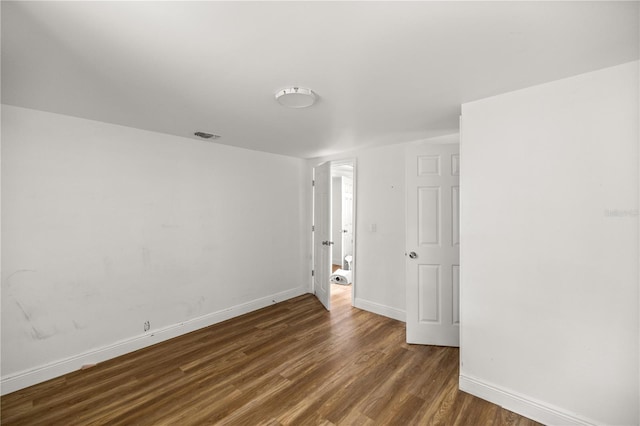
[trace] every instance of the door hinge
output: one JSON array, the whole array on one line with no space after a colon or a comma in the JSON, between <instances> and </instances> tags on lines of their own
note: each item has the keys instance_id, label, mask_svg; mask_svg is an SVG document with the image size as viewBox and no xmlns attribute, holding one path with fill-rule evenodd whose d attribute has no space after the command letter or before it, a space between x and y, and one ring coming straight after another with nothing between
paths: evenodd
<instances>
[{"instance_id":1,"label":"door hinge","mask_svg":"<svg viewBox=\"0 0 640 426\"><path fill-rule=\"evenodd\" d=\"M312 226L312 232L316 231L315 230L315 226L313 224Z\"/></svg>"},{"instance_id":2,"label":"door hinge","mask_svg":"<svg viewBox=\"0 0 640 426\"><path fill-rule=\"evenodd\" d=\"M312 277L314 276L314 272L316 271L312 270L312 275L311 273Z\"/></svg>"},{"instance_id":3,"label":"door hinge","mask_svg":"<svg viewBox=\"0 0 640 426\"><path fill-rule=\"evenodd\" d=\"M312 186L315 186L315 180L312 180Z\"/></svg>"}]
</instances>

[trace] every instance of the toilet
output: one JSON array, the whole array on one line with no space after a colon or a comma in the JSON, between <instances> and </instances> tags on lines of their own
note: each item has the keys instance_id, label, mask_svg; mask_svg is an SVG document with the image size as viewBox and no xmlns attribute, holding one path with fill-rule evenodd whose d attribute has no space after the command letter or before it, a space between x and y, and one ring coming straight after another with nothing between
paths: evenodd
<instances>
[{"instance_id":1,"label":"toilet","mask_svg":"<svg viewBox=\"0 0 640 426\"><path fill-rule=\"evenodd\" d=\"M352 255L348 255L344 258L346 265L346 270L352 270L352 263L353 257Z\"/></svg>"},{"instance_id":2,"label":"toilet","mask_svg":"<svg viewBox=\"0 0 640 426\"><path fill-rule=\"evenodd\" d=\"M347 285L351 284L352 280L352 262L353 258L351 255L347 255L344 259L343 266L347 269L339 269L334 272L330 277L330 281L336 284Z\"/></svg>"}]
</instances>

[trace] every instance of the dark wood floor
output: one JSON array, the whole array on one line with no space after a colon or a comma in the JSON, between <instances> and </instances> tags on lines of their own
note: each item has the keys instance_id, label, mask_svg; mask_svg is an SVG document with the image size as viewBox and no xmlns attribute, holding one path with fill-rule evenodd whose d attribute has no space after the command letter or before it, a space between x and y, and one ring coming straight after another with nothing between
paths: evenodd
<instances>
[{"instance_id":1,"label":"dark wood floor","mask_svg":"<svg viewBox=\"0 0 640 426\"><path fill-rule=\"evenodd\" d=\"M537 423L458 390L458 349L405 344L405 327L403 323L350 307L350 286L333 285L332 313L326 312L313 296L305 295L189 334L5 396L1 400L2 424L38 425L107 424L140 424L199 425L203 424L272 425L340 424L345 425L533 425Z\"/></svg>"}]
</instances>

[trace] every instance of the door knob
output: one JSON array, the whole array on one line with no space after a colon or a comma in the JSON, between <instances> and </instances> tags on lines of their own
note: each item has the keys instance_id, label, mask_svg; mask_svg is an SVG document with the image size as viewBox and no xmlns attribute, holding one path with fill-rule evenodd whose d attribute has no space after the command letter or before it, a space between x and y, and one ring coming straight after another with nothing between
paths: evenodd
<instances>
[{"instance_id":1,"label":"door knob","mask_svg":"<svg viewBox=\"0 0 640 426\"><path fill-rule=\"evenodd\" d=\"M322 241L322 245L324 245L329 246L334 244L334 242L330 241Z\"/></svg>"},{"instance_id":2,"label":"door knob","mask_svg":"<svg viewBox=\"0 0 640 426\"><path fill-rule=\"evenodd\" d=\"M418 257L416 253L412 251L412 252L409 253L409 257L412 259L414 259Z\"/></svg>"}]
</instances>

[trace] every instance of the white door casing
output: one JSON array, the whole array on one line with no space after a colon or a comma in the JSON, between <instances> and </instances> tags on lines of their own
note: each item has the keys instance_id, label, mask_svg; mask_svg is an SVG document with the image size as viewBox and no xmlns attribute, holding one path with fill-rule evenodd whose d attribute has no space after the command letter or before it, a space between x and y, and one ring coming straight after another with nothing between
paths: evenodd
<instances>
[{"instance_id":1,"label":"white door casing","mask_svg":"<svg viewBox=\"0 0 640 426\"><path fill-rule=\"evenodd\" d=\"M406 275L407 343L447 346L459 346L459 163L459 144L434 144L421 143L409 145L406 152L407 227L406 232Z\"/></svg>"},{"instance_id":2,"label":"white door casing","mask_svg":"<svg viewBox=\"0 0 640 426\"><path fill-rule=\"evenodd\" d=\"M332 240L334 243L332 247L332 264L341 265L342 253L343 249L342 242L342 222L343 208L342 197L343 177L339 176L332 176L332 207L331 205L332 213Z\"/></svg>"},{"instance_id":3,"label":"white door casing","mask_svg":"<svg viewBox=\"0 0 640 426\"><path fill-rule=\"evenodd\" d=\"M332 251L331 236L331 218L332 214L331 203L331 166L329 161L314 168L314 210L313 214L314 220L313 245L314 251L313 257L314 261L314 270L313 281L314 293L327 310L330 310L330 282Z\"/></svg>"}]
</instances>

